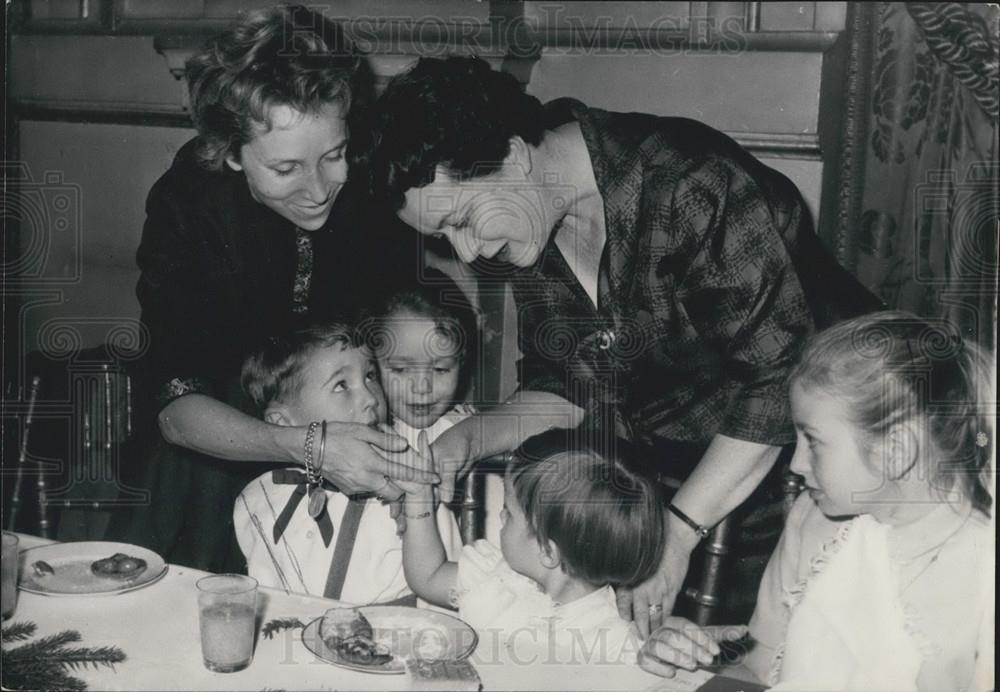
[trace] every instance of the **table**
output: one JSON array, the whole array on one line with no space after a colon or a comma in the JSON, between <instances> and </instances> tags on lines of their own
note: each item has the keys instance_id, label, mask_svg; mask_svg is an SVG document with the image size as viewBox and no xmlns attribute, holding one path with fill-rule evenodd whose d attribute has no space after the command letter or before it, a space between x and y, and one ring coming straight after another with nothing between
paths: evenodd
<instances>
[{"instance_id":1,"label":"table","mask_svg":"<svg viewBox=\"0 0 1000 692\"><path fill-rule=\"evenodd\" d=\"M343 669L318 660L302 643L299 630L282 630L271 639L258 635L253 664L243 671L227 674L213 673L202 666L195 582L207 573L171 564L164 578L146 588L113 596L78 596L54 597L21 592L12 622L31 621L37 624L36 638L68 629L79 630L83 646L116 645L124 651L128 659L113 668L80 668L71 674L85 681L91 690L406 690L411 688L407 675L372 675ZM484 690L655 690L659 692L694 691L713 676L707 672L688 673L681 671L677 678L668 681L628 665L578 666L541 663L515 666L494 663L487 652L476 652L470 658L481 676ZM306 624L339 602L261 587L258 606L260 624L276 618L297 618ZM22 550L51 542L21 534Z\"/></svg>"}]
</instances>

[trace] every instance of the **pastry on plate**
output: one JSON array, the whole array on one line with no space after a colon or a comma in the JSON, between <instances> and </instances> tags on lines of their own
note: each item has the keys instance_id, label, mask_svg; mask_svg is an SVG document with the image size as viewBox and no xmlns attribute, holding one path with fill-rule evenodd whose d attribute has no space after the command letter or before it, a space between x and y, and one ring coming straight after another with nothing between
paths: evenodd
<instances>
[{"instance_id":1,"label":"pastry on plate","mask_svg":"<svg viewBox=\"0 0 1000 692\"><path fill-rule=\"evenodd\" d=\"M373 627L360 611L354 608L334 608L327 611L320 622L319 631L320 637L328 648L336 653L344 660L354 664L366 666L380 666L392 660L392 656L388 649L374 640Z\"/></svg>"},{"instance_id":2,"label":"pastry on plate","mask_svg":"<svg viewBox=\"0 0 1000 692\"><path fill-rule=\"evenodd\" d=\"M91 565L91 571L96 576L126 581L137 577L148 568L146 561L140 558L133 557L123 553L117 553L109 557L94 561Z\"/></svg>"},{"instance_id":3,"label":"pastry on plate","mask_svg":"<svg viewBox=\"0 0 1000 692\"><path fill-rule=\"evenodd\" d=\"M49 563L41 560L32 563L32 566L35 576L40 577L46 577L54 574L54 569Z\"/></svg>"}]
</instances>

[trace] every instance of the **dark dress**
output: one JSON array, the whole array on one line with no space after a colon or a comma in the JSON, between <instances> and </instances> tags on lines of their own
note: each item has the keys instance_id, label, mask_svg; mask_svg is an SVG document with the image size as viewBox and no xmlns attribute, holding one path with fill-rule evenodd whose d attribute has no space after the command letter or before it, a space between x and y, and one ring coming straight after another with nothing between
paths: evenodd
<instances>
[{"instance_id":1,"label":"dark dress","mask_svg":"<svg viewBox=\"0 0 1000 692\"><path fill-rule=\"evenodd\" d=\"M606 214L606 242L599 268L596 308L551 240L537 265L519 272L512 280L520 327L520 388L550 391L576 403L622 436L658 446L672 440L677 453L660 456L667 470L683 476L688 469L674 469L671 458L689 468L717 433L752 442L780 446L795 441L788 414L787 376L809 334L844 311L836 302L853 301L846 310L869 308L859 296L870 296L821 249L812 227L812 220L797 189L784 175L763 165L726 135L693 120L591 109L569 98L547 104L548 127L577 120L586 144Z\"/></svg>"},{"instance_id":2,"label":"dark dress","mask_svg":"<svg viewBox=\"0 0 1000 692\"><path fill-rule=\"evenodd\" d=\"M244 175L233 171L209 172L196 165L193 139L179 151L170 169L155 183L146 202L147 217L136 259L142 273L136 290L151 345L146 360L154 412L185 393L202 392L254 416L238 382L244 356L264 337L313 321L345 318L380 291L392 289L392 281L415 275L419 265L418 236L392 215L375 213L350 183L343 188L323 229L306 233L252 198ZM231 529L233 502L243 486L266 468L262 465L218 460L168 443L156 432L135 473L138 485L151 493L149 503L118 515L111 536L151 548L171 562L213 571L240 571L244 566Z\"/></svg>"}]
</instances>

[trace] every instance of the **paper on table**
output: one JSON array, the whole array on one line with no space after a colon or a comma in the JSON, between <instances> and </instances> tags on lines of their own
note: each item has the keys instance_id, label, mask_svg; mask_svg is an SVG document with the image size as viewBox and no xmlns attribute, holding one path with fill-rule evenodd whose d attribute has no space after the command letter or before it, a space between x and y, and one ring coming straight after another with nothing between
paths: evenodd
<instances>
[{"instance_id":1,"label":"paper on table","mask_svg":"<svg viewBox=\"0 0 1000 692\"><path fill-rule=\"evenodd\" d=\"M694 692L699 689L710 680L716 676L712 673L701 669L692 672L681 669L678 669L674 678L662 678L656 683L644 689L643 692Z\"/></svg>"},{"instance_id":2,"label":"paper on table","mask_svg":"<svg viewBox=\"0 0 1000 692\"><path fill-rule=\"evenodd\" d=\"M694 692L702 684L713 677L711 673L700 671L692 673L679 670L677 678L672 680L658 677L641 669L638 665L579 665L569 664L535 665L517 665L508 661L503 664L485 662L480 658L484 653L478 652L469 659L476 667L482 681L484 690L546 690L576 692L619 690L645 690L649 692Z\"/></svg>"}]
</instances>

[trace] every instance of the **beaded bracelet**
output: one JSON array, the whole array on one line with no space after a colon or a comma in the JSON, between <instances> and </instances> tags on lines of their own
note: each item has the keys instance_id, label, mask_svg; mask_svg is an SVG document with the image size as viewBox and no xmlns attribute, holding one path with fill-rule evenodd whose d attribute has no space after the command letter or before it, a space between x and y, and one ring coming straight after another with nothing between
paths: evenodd
<instances>
[{"instance_id":1,"label":"beaded bracelet","mask_svg":"<svg viewBox=\"0 0 1000 692\"><path fill-rule=\"evenodd\" d=\"M306 433L304 445L304 455L305 467L307 475L311 480L313 476L313 448L316 431L320 426L320 422L314 421L309 423Z\"/></svg>"},{"instance_id":2,"label":"beaded bracelet","mask_svg":"<svg viewBox=\"0 0 1000 692\"><path fill-rule=\"evenodd\" d=\"M327 435L327 421L323 420L321 424L321 432L319 448L317 459L315 465L315 476L313 480L317 483L322 481L321 473L323 466Z\"/></svg>"}]
</instances>

